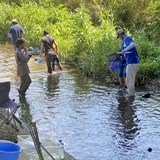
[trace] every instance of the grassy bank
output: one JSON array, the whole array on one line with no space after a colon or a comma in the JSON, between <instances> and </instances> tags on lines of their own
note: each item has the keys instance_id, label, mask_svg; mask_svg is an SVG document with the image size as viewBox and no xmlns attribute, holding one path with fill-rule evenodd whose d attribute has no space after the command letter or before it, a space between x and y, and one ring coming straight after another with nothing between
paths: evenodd
<instances>
[{"instance_id":1,"label":"grassy bank","mask_svg":"<svg viewBox=\"0 0 160 160\"><path fill-rule=\"evenodd\" d=\"M50 35L54 37L59 47L61 60L66 63L72 65L78 69L82 70L84 74L95 77L104 76L108 79L111 77L117 77L117 73L111 72L108 65L108 61L106 55L113 53L119 50L121 46L121 41L116 39L116 32L115 21L113 12L109 10L104 11L102 7L96 3L96 8L94 9L98 12L98 17L93 24L93 18L90 10L82 5L80 7L73 10L74 11L70 10L63 5L54 4L50 0L43 2L38 1L36 2L31 2L27 1L20 4L10 3L0 3L0 33L0 41L3 43L12 43L7 36L8 31L11 25L11 19L16 18L25 31L25 39L31 43L27 46L40 47L44 29L50 30ZM155 78L160 76L159 67L160 67L159 58L159 49L156 44L151 42L145 31L140 29L138 31L133 25L130 29L132 32L127 31L127 34L133 37L137 45L138 52L140 56L140 65L138 71L137 78L137 82L141 82L151 78Z\"/></svg>"}]
</instances>

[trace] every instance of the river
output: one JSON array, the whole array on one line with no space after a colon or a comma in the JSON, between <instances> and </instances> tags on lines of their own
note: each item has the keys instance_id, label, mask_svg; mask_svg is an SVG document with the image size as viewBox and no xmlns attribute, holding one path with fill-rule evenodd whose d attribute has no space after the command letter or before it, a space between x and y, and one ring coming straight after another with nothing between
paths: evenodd
<instances>
[{"instance_id":1,"label":"river","mask_svg":"<svg viewBox=\"0 0 160 160\"><path fill-rule=\"evenodd\" d=\"M65 149L67 152L78 160L158 160L160 153L160 91L156 90L152 91L152 95L151 98L145 99L141 96L147 93L147 89L143 87L136 87L136 93L134 98L128 98L124 93L119 93L116 84L106 84L104 80L94 80L86 77L78 73L73 69L68 66L63 65L63 71L56 70L55 74L48 76L45 61L39 65L33 56L29 62L30 74L32 81L32 83L26 94L26 101L29 106L32 121L36 121L39 134L44 135L54 140L62 139L65 145ZM1 49L0 50L0 81L10 81L11 85L10 98L19 103L19 98L17 90L19 86L19 79L16 75L16 67L13 48L12 45L0 45ZM20 108L17 116L23 117ZM148 152L148 148L152 148L152 152Z\"/></svg>"}]
</instances>

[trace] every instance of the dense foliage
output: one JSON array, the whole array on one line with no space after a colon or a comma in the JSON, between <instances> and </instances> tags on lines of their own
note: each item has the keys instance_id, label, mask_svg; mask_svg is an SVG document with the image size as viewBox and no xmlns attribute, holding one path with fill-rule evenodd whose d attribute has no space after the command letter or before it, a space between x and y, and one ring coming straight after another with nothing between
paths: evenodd
<instances>
[{"instance_id":1,"label":"dense foliage","mask_svg":"<svg viewBox=\"0 0 160 160\"><path fill-rule=\"evenodd\" d=\"M69 64L73 65L77 68L82 70L87 75L96 77L99 76L106 76L108 81L110 75L117 78L117 73L110 72L106 55L118 51L121 46L121 41L116 39L116 30L119 28L125 28L128 34L132 36L136 43L141 62L138 71L137 78L137 82L145 81L146 79L159 77L160 73L159 69L160 65L159 50L158 46L160 37L159 36L159 18L158 18L160 2L152 0L126 0L122 1L116 0L112 1L108 0L65 0L67 1L59 0L60 1L52 0L44 0L46 1L38 0L33 1L27 0L0 0L0 42L10 42L6 35L11 25L11 19L16 18L24 29L26 34L24 38L29 41L32 47L40 47L44 29L50 30L50 35L56 39L59 47L61 60Z\"/></svg>"}]
</instances>

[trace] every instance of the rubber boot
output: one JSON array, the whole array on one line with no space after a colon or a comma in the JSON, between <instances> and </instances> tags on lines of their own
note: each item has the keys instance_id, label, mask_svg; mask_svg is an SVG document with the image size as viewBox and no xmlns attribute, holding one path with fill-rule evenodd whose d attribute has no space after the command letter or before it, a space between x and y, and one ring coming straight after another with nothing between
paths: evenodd
<instances>
[{"instance_id":1,"label":"rubber boot","mask_svg":"<svg viewBox=\"0 0 160 160\"><path fill-rule=\"evenodd\" d=\"M27 86L24 91L26 92L29 87L30 86Z\"/></svg>"},{"instance_id":2,"label":"rubber boot","mask_svg":"<svg viewBox=\"0 0 160 160\"><path fill-rule=\"evenodd\" d=\"M48 67L48 73L52 74L52 68L50 67Z\"/></svg>"},{"instance_id":3,"label":"rubber boot","mask_svg":"<svg viewBox=\"0 0 160 160\"><path fill-rule=\"evenodd\" d=\"M19 96L23 98L24 96L25 98L25 91L19 90L18 89L19 95Z\"/></svg>"},{"instance_id":4,"label":"rubber boot","mask_svg":"<svg viewBox=\"0 0 160 160\"><path fill-rule=\"evenodd\" d=\"M55 65L52 61L52 70L55 71Z\"/></svg>"}]
</instances>

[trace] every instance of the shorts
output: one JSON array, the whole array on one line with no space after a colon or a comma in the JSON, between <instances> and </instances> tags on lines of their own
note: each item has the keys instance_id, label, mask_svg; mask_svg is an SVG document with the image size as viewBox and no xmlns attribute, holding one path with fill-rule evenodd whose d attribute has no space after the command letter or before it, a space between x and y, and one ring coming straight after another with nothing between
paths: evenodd
<instances>
[{"instance_id":1,"label":"shorts","mask_svg":"<svg viewBox=\"0 0 160 160\"><path fill-rule=\"evenodd\" d=\"M120 69L118 71L118 77L124 77L125 79L126 75L126 64L122 64Z\"/></svg>"}]
</instances>

